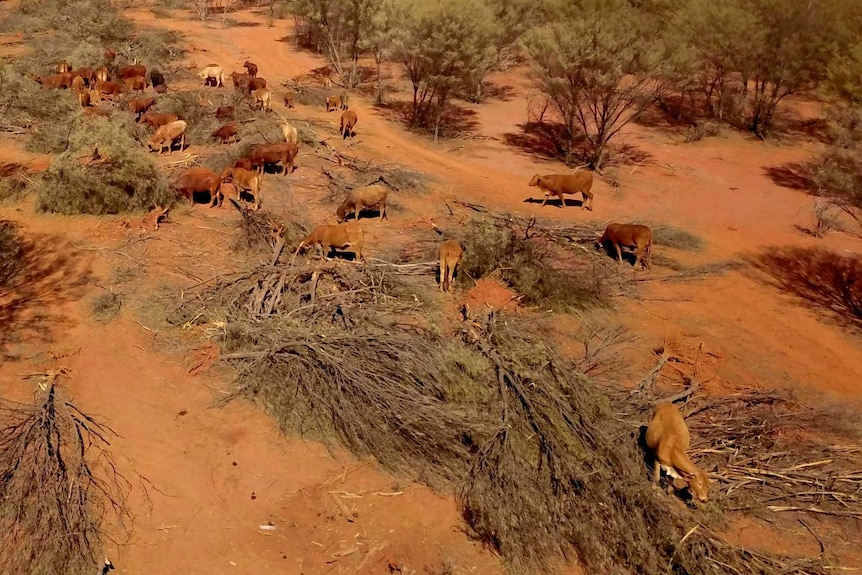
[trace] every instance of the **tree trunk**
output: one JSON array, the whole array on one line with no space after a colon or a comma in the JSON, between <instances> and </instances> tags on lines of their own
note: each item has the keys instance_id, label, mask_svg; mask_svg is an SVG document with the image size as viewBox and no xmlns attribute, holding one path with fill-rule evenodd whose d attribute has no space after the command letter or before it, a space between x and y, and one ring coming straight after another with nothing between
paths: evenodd
<instances>
[{"instance_id":1,"label":"tree trunk","mask_svg":"<svg viewBox=\"0 0 862 575\"><path fill-rule=\"evenodd\" d=\"M377 93L375 102L379 105L383 104L382 78L381 77L381 58L375 53L376 70L377 80Z\"/></svg>"}]
</instances>

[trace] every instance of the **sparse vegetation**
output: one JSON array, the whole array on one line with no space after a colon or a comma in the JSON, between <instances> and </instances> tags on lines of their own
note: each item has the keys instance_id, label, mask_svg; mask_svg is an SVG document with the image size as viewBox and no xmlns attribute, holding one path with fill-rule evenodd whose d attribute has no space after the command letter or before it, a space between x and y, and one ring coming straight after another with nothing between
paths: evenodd
<instances>
[{"instance_id":1,"label":"sparse vegetation","mask_svg":"<svg viewBox=\"0 0 862 575\"><path fill-rule=\"evenodd\" d=\"M0 502L0 572L4 575L62 573L72 575L92 575L101 562L103 523L112 518L115 530L129 527L130 516L124 504L131 486L116 470L116 464L107 450L113 431L77 409L52 382L37 397L33 404L16 404L5 400L0 403Z\"/></svg>"},{"instance_id":2,"label":"sparse vegetation","mask_svg":"<svg viewBox=\"0 0 862 575\"><path fill-rule=\"evenodd\" d=\"M97 215L149 210L153 205L168 205L173 198L155 164L142 145L132 138L119 120L98 118L77 125L70 138L69 150L57 157L50 167L32 184L38 195L38 208L43 211L70 214L84 213Z\"/></svg>"},{"instance_id":3,"label":"sparse vegetation","mask_svg":"<svg viewBox=\"0 0 862 575\"><path fill-rule=\"evenodd\" d=\"M122 304L122 299L117 293L110 291L100 295L93 300L91 307L91 311L94 317L98 322L107 323L116 318L119 314Z\"/></svg>"}]
</instances>

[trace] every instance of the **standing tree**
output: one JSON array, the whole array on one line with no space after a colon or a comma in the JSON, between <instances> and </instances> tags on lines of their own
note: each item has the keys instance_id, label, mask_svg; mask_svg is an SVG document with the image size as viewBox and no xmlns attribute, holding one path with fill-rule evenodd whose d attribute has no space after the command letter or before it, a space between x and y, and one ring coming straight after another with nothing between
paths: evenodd
<instances>
[{"instance_id":1,"label":"standing tree","mask_svg":"<svg viewBox=\"0 0 862 575\"><path fill-rule=\"evenodd\" d=\"M430 0L419 3L408 0L398 0L405 16L393 40L393 56L402 66L412 85L413 95L410 122L413 127L433 128L436 140L439 134L443 113L451 96L467 82L481 82L495 56L494 39L498 29L493 13L482 0Z\"/></svg>"},{"instance_id":2,"label":"standing tree","mask_svg":"<svg viewBox=\"0 0 862 575\"><path fill-rule=\"evenodd\" d=\"M392 0L383 0L380 7L371 19L367 34L363 37L362 46L374 57L376 68L377 88L375 101L378 105L383 103L383 88L381 70L382 62L390 56L397 26L404 20L404 10Z\"/></svg>"},{"instance_id":3,"label":"standing tree","mask_svg":"<svg viewBox=\"0 0 862 575\"><path fill-rule=\"evenodd\" d=\"M638 12L625 0L583 0L579 6L571 6L561 11L554 23L546 27L529 31L524 38L524 45L536 71L538 87L547 97L558 120L563 126L561 142L567 164L571 164L581 133L586 142L581 154L588 165L598 170L606 156L607 144L630 122L637 117L654 101L659 85L660 51L645 27L638 26Z\"/></svg>"}]
</instances>

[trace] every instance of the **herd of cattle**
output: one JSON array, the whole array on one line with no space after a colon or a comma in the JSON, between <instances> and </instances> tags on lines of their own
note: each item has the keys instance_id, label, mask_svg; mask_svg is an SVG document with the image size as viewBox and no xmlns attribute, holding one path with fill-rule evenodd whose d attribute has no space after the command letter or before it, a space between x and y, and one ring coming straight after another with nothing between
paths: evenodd
<instances>
[{"instance_id":1,"label":"herd of cattle","mask_svg":"<svg viewBox=\"0 0 862 575\"><path fill-rule=\"evenodd\" d=\"M166 149L170 156L177 141L183 150L188 123L177 115L150 111L159 95L168 91L164 76L159 70L151 70L147 81L147 68L139 63L115 68L112 76L109 68L117 55L109 48L105 53L105 65L96 71L88 67L74 69L65 61L58 63L55 75L45 77L33 76L34 80L47 88L68 88L74 92L80 105L93 115L109 115L110 111L93 106L105 100L114 102L125 93L139 93L127 102L126 107L139 124L148 126L155 131L147 142L148 149L161 155ZM232 183L239 202L245 192L253 197L255 210L260 208L263 176L267 166L281 165L283 176L292 173L298 152L298 131L284 119L281 125L284 141L255 145L246 155L218 173L204 167L193 167L182 171L170 187L178 195L193 201L196 194L208 193L211 207L224 204L223 184ZM378 207L381 220L385 217L387 190L383 185L373 184L351 191L336 212L338 224L320 225L300 243L297 251L311 245L318 245L327 255L331 249L353 250L356 260L361 260L364 234L357 222L363 210ZM652 233L648 226L612 223L608 225L596 245L613 245L618 261L622 262L621 246L635 250L635 267L650 268ZM535 175L528 184L544 192L543 207L552 195L565 207L565 195L582 194L582 208L593 210L592 172L578 172L573 174ZM273 93L266 80L258 75L258 66L247 60L243 65L245 73L233 72L229 75L235 90L251 98L253 108L271 112ZM463 248L457 241L449 240L440 246L440 288L447 291L454 278L455 268L463 257ZM357 118L346 94L326 97L325 104L327 112L342 110L339 132L342 138L353 137ZM238 126L233 120L234 106L219 106L214 113L216 118L226 122L211 134L213 139L225 143L238 140ZM209 64L198 73L204 84L216 88L225 86L225 71L219 64ZM159 206L144 220L158 229L158 219L168 211ZM285 92L282 99L286 108L294 108L294 94ZM155 95L146 98L143 93L151 86ZM353 213L354 222L344 222Z\"/></svg>"},{"instance_id":2,"label":"herd of cattle","mask_svg":"<svg viewBox=\"0 0 862 575\"><path fill-rule=\"evenodd\" d=\"M147 144L149 150L162 154L167 148L169 156L177 140L184 149L187 122L174 114L150 112L157 96L168 91L163 73L152 69L147 82L147 68L139 64L116 68L113 81L108 69L116 55L112 50L105 50L106 65L95 71L87 67L72 69L65 60L57 65L57 73L47 77L32 77L44 87L72 89L82 107L96 115L110 115L109 111L91 106L104 100L116 101L121 94L138 92L139 96L128 101L127 108L139 123L155 130ZM281 126L284 141L256 145L219 174L202 166L185 169L170 186L175 193L194 202L195 194L208 193L211 206L222 206L225 198L222 185L231 182L239 203L244 192L254 196L254 210L260 207L263 175L267 166L281 165L283 176L292 173L298 152L298 131L284 119ZM685 482L695 497L702 501L707 501L709 482L707 476L695 467L685 453L689 443L689 434L681 415L672 403L659 406L646 434L646 443L655 456L654 481L658 479L660 467ZM337 223L319 225L299 243L295 253L313 245L321 249L325 258L332 249L353 251L355 261L363 261L364 230L358 221L364 209L377 208L381 222L386 216L388 188L376 183L350 191L336 211ZM650 268L652 231L644 225L610 223L596 243L597 247L613 246L618 261L622 262L622 246L635 251L634 267ZM528 184L544 192L543 208L552 195L565 207L565 195L582 194L582 208L593 210L593 173L586 171L572 174L535 175ZM234 72L230 74L234 89L251 97L253 106L271 112L273 94L265 79L258 76L258 66L247 60L244 64L245 73ZM439 288L447 292L453 283L456 269L465 254L460 242L451 239L441 243L439 250ZM350 109L347 94L326 97L326 112L342 110L339 132L342 138L353 137L357 114ZM225 74L221 66L212 63L198 73L205 86L224 87ZM213 132L211 137L224 143L238 140L237 124L229 121ZM144 219L144 226L156 229L169 208L158 206ZM233 120L233 106L219 106L214 114L218 120ZM283 100L286 108L294 108L294 95L287 91ZM148 86L152 87L155 96L143 97ZM346 221L352 213L353 221Z\"/></svg>"}]
</instances>

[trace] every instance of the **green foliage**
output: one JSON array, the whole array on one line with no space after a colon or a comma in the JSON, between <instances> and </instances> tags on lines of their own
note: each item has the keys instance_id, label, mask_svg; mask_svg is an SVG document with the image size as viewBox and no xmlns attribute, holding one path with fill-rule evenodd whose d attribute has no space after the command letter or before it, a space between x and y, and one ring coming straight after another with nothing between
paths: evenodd
<instances>
[{"instance_id":1,"label":"green foliage","mask_svg":"<svg viewBox=\"0 0 862 575\"><path fill-rule=\"evenodd\" d=\"M480 0L440 0L418 3L400 0L398 8L405 17L393 42L393 56L402 66L413 87L411 123L414 127L433 128L436 135L439 131L443 112L450 97L460 88L481 82L490 67L495 55L494 38L500 33L492 11Z\"/></svg>"},{"instance_id":2,"label":"green foliage","mask_svg":"<svg viewBox=\"0 0 862 575\"><path fill-rule=\"evenodd\" d=\"M67 147L73 119L76 115L79 108L72 94L66 90L43 89L35 82L17 73L12 67L7 65L0 68L0 121L9 128L20 130L31 135L26 144L28 150L44 153L55 153L64 151Z\"/></svg>"},{"instance_id":3,"label":"green foliage","mask_svg":"<svg viewBox=\"0 0 862 575\"><path fill-rule=\"evenodd\" d=\"M837 55L830 63L827 70L827 87L834 94L854 106L862 106L862 40L848 47L848 50Z\"/></svg>"},{"instance_id":4,"label":"green foliage","mask_svg":"<svg viewBox=\"0 0 862 575\"><path fill-rule=\"evenodd\" d=\"M114 8L110 0L29 0L18 5L17 11L13 12L3 24L4 29L30 34L54 30L63 32L76 40L85 40L92 37L105 44L116 43L126 40L131 36L132 23Z\"/></svg>"},{"instance_id":5,"label":"green foliage","mask_svg":"<svg viewBox=\"0 0 862 575\"><path fill-rule=\"evenodd\" d=\"M599 168L605 156L607 143L628 123L641 114L654 99L650 96L659 88L655 76L660 70L660 49L648 34L648 30L638 24L638 13L624 0L584 0L580 5L561 9L555 23L543 28L533 29L525 35L523 43L537 73L539 89L547 96L557 120L563 127L561 147L565 150L567 164L572 161L580 134L587 140L581 158L594 168Z\"/></svg>"},{"instance_id":6,"label":"green foliage","mask_svg":"<svg viewBox=\"0 0 862 575\"><path fill-rule=\"evenodd\" d=\"M38 193L38 210L66 214L91 214L98 215L147 210L156 204L165 205L173 198L153 160L138 141L132 138L120 119L95 118L91 120L78 122L71 134L69 150L57 157L34 185ZM101 159L84 163L81 158L91 156L96 148Z\"/></svg>"}]
</instances>

